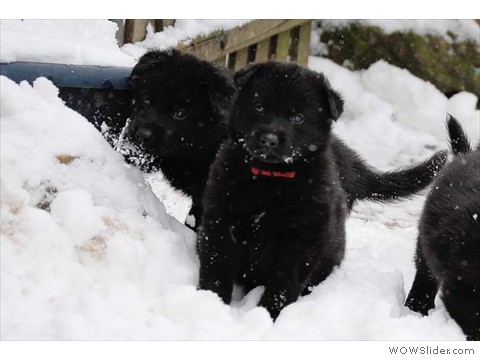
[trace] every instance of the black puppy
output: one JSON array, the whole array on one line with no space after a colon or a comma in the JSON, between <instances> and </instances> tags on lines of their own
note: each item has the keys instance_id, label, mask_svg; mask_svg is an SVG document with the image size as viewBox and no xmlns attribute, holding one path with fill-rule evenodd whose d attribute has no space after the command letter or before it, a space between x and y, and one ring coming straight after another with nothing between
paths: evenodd
<instances>
[{"instance_id":1,"label":"black puppy","mask_svg":"<svg viewBox=\"0 0 480 360\"><path fill-rule=\"evenodd\" d=\"M201 198L208 175L208 171L225 133L223 122L233 100L236 91L232 81L220 70L214 66L191 55L181 53L175 49L166 51L152 51L143 55L131 74L134 90L134 106L131 118L123 133L119 148L134 164L146 171L161 171L173 187L192 197L192 209L190 213L195 217L197 225L201 212Z\"/></svg>"},{"instance_id":2,"label":"black puppy","mask_svg":"<svg viewBox=\"0 0 480 360\"><path fill-rule=\"evenodd\" d=\"M203 224L199 233L198 250L200 258L200 288L215 291L226 303L230 302L233 283L239 283L246 291L263 284L266 288L260 303L276 318L283 307L296 300L299 295L308 293L310 288L325 279L342 260L345 246L344 224L346 215L356 200L390 200L411 195L428 185L446 160L446 154L440 151L427 161L407 169L381 173L369 166L351 149L330 133L331 123L339 117L343 110L343 101L337 92L332 89L324 76L296 65L271 62L252 66L237 73L235 79L239 94L233 108L229 129L229 139L223 145L211 169L204 200Z\"/></svg>"},{"instance_id":3,"label":"black puppy","mask_svg":"<svg viewBox=\"0 0 480 360\"><path fill-rule=\"evenodd\" d=\"M349 208L337 172L330 136L331 123L342 113L343 103L338 93L333 90L324 76L294 64L270 62L253 66L237 73L234 79L240 92L233 108L229 129L230 137L222 146L212 166L204 197L204 211L198 239L198 250L200 258L200 288L214 291L228 304L231 299L233 284L238 283L247 291L259 285L266 286L259 305L265 307L275 319L283 308L326 278L343 259L345 247L345 219Z\"/></svg>"},{"instance_id":4,"label":"black puppy","mask_svg":"<svg viewBox=\"0 0 480 360\"><path fill-rule=\"evenodd\" d=\"M275 319L281 309L327 277L343 258L345 243L344 225L346 214L356 200L364 199L385 200L410 195L427 185L435 175L436 168L445 162L445 154L438 153L427 162L408 169L390 173L379 173L367 165L358 155L330 133L331 123L339 117L343 110L343 101L337 92L332 89L324 76L296 65L271 62L252 66L237 73L235 79L239 94L232 111L229 139L222 147L212 167L205 194L203 224L199 236L198 248L201 263L200 276L200 288L216 291L226 303L230 302L233 283L239 283L248 291L258 285L265 285L266 289L261 301Z\"/></svg>"},{"instance_id":5,"label":"black puppy","mask_svg":"<svg viewBox=\"0 0 480 360\"><path fill-rule=\"evenodd\" d=\"M472 151L469 142L460 125L452 116L448 118L448 127L452 150L456 156L453 161L444 168L433 183L432 189L427 198L419 226L419 232L416 253L416 275L405 305L412 310L427 315L429 310L434 308L434 300L440 286L442 292L441 297L450 315L460 326L469 340L480 340L480 143L476 150Z\"/></svg>"}]
</instances>

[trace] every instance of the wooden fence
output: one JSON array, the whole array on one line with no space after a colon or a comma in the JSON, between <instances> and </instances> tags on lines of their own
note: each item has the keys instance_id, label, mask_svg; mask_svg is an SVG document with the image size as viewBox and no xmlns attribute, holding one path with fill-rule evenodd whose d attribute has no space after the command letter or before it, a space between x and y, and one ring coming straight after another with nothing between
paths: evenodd
<instances>
[{"instance_id":1,"label":"wooden fence","mask_svg":"<svg viewBox=\"0 0 480 360\"><path fill-rule=\"evenodd\" d=\"M206 36L200 36L192 40L187 44L179 45L178 48L186 52L194 54L202 59L219 64L236 71L250 63L264 62L273 59L283 61L296 62L306 66L310 50L311 20L255 20L227 31L217 31ZM175 20L124 20L123 43L131 43L143 40L146 35L146 28L149 22L155 31L162 31L165 27L174 25Z\"/></svg>"}]
</instances>

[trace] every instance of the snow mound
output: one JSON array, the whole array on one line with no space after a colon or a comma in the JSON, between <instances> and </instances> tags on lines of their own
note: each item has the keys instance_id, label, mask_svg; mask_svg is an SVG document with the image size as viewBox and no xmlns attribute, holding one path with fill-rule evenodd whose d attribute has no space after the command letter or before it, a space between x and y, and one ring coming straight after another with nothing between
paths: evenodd
<instances>
[{"instance_id":1,"label":"snow mound","mask_svg":"<svg viewBox=\"0 0 480 360\"><path fill-rule=\"evenodd\" d=\"M230 310L215 294L195 291L198 280L198 262L195 250L195 236L191 231L166 214L165 209L146 184L141 173L125 164L121 155L115 152L88 121L65 106L57 96L58 90L45 78L36 79L32 87L25 82L18 85L1 76L1 283L2 339L114 339L238 337L241 321L236 324ZM256 310L267 325L269 320L264 312Z\"/></svg>"},{"instance_id":2,"label":"snow mound","mask_svg":"<svg viewBox=\"0 0 480 360\"><path fill-rule=\"evenodd\" d=\"M333 87L341 93L345 101L345 111L334 126L334 131L354 148L359 150L370 163L382 169L409 164L431 155L438 150L446 148L447 140L445 121L447 111L459 119L473 141L480 137L480 111L475 109L478 98L473 94L463 91L449 99L433 85L411 74L408 70L399 68L381 60L373 64L367 70L352 71L339 65L328 59L312 56L309 59L309 67L319 72L323 72L329 79Z\"/></svg>"},{"instance_id":3,"label":"snow mound","mask_svg":"<svg viewBox=\"0 0 480 360\"><path fill-rule=\"evenodd\" d=\"M1 20L0 25L0 62L27 61L32 61L68 64L105 66L134 66L136 61L119 49L115 36L117 25L111 21L101 20Z\"/></svg>"}]
</instances>

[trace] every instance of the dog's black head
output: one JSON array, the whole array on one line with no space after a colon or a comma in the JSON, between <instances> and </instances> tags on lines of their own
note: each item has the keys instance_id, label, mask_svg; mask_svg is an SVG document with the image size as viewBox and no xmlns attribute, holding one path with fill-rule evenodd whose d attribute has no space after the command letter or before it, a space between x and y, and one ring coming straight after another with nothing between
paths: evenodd
<instances>
[{"instance_id":1,"label":"dog's black head","mask_svg":"<svg viewBox=\"0 0 480 360\"><path fill-rule=\"evenodd\" d=\"M134 68L131 75L134 91L134 106L130 122L125 130L124 136L128 143L139 146L146 154L158 157L176 157L197 155L212 148L217 148L223 132L222 123L230 108L235 92L235 88L232 81L219 69L207 62L200 60L192 55L184 54L176 50L152 51L145 54Z\"/></svg>"},{"instance_id":2,"label":"dog's black head","mask_svg":"<svg viewBox=\"0 0 480 360\"><path fill-rule=\"evenodd\" d=\"M332 121L336 121L343 111L343 101L338 93L332 89L325 76L295 64L290 63L269 62L258 64L238 71L235 75L234 81L239 91L237 100L233 108L230 126L231 136L238 141L243 141L248 152L255 160L273 164L294 163L308 158L325 147L328 141Z\"/></svg>"}]
</instances>

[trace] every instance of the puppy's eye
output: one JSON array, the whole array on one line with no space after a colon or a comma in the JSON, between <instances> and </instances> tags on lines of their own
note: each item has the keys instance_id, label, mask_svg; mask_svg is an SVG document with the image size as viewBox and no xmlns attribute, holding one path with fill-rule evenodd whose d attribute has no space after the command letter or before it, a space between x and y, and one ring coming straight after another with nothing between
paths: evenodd
<instances>
[{"instance_id":1,"label":"puppy's eye","mask_svg":"<svg viewBox=\"0 0 480 360\"><path fill-rule=\"evenodd\" d=\"M173 112L172 117L176 120L184 120L187 116L187 114L185 110L181 109L178 109Z\"/></svg>"},{"instance_id":2,"label":"puppy's eye","mask_svg":"<svg viewBox=\"0 0 480 360\"><path fill-rule=\"evenodd\" d=\"M150 98L148 95L143 95L141 101L142 101L142 105L146 107L150 106L151 103Z\"/></svg>"},{"instance_id":3,"label":"puppy's eye","mask_svg":"<svg viewBox=\"0 0 480 360\"><path fill-rule=\"evenodd\" d=\"M303 123L304 121L304 116L301 114L294 114L290 119L293 124L298 125Z\"/></svg>"},{"instance_id":4,"label":"puppy's eye","mask_svg":"<svg viewBox=\"0 0 480 360\"><path fill-rule=\"evenodd\" d=\"M254 109L256 113L261 114L263 114L265 111L265 109L263 105L264 104L258 103L254 105Z\"/></svg>"}]
</instances>

